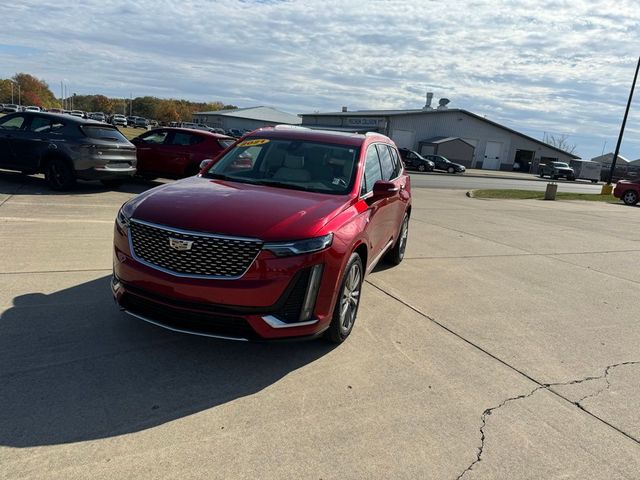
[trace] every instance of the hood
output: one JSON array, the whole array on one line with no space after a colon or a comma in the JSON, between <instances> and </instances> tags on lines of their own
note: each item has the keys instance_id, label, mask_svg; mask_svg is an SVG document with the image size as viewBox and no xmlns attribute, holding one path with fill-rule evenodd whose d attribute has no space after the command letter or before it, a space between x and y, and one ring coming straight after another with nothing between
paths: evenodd
<instances>
[{"instance_id":1,"label":"hood","mask_svg":"<svg viewBox=\"0 0 640 480\"><path fill-rule=\"evenodd\" d=\"M132 200L133 211L132 218L181 229L260 239L267 241L304 239L315 236L320 228L350 204L350 197L343 195L332 195L195 177L185 179L160 186L143 193Z\"/></svg>"}]
</instances>

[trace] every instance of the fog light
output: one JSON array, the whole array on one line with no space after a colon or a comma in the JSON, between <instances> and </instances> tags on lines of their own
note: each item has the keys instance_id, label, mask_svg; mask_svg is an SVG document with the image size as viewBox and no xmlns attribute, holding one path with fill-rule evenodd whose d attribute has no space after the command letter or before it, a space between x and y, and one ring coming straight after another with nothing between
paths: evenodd
<instances>
[{"instance_id":1,"label":"fog light","mask_svg":"<svg viewBox=\"0 0 640 480\"><path fill-rule=\"evenodd\" d=\"M312 316L321 279L324 265L320 264L312 267L305 296L302 307L300 317L300 321L308 321Z\"/></svg>"}]
</instances>

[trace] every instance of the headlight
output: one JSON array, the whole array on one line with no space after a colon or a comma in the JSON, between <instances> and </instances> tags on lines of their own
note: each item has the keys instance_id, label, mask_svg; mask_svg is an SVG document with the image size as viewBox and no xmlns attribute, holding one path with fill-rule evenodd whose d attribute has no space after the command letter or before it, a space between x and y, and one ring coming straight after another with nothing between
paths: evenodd
<instances>
[{"instance_id":1,"label":"headlight","mask_svg":"<svg viewBox=\"0 0 640 480\"><path fill-rule=\"evenodd\" d=\"M130 220L132 214L134 209L132 205L128 202L124 204L119 210L116 217L116 223L121 231L126 232L129 226Z\"/></svg>"},{"instance_id":2,"label":"headlight","mask_svg":"<svg viewBox=\"0 0 640 480\"><path fill-rule=\"evenodd\" d=\"M277 256L287 256L304 254L319 251L327 248L332 244L333 234L329 234L325 236L290 242L283 242L265 243L263 248L273 253Z\"/></svg>"}]
</instances>

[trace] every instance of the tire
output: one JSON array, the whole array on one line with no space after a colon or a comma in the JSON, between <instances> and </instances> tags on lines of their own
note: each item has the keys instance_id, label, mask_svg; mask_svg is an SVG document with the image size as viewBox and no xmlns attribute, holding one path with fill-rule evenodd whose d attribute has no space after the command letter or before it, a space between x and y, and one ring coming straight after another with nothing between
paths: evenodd
<instances>
[{"instance_id":1,"label":"tire","mask_svg":"<svg viewBox=\"0 0 640 480\"><path fill-rule=\"evenodd\" d=\"M539 175L540 178L544 178L544 176L545 176L543 172L540 172Z\"/></svg>"},{"instance_id":2,"label":"tire","mask_svg":"<svg viewBox=\"0 0 640 480\"><path fill-rule=\"evenodd\" d=\"M621 198L626 205L635 205L637 204L639 200L639 196L637 192L633 190L628 190L623 193L623 194Z\"/></svg>"},{"instance_id":3,"label":"tire","mask_svg":"<svg viewBox=\"0 0 640 480\"><path fill-rule=\"evenodd\" d=\"M124 180L122 179L108 179L104 180L101 180L102 185L108 188L114 189L118 189L119 188L124 184Z\"/></svg>"},{"instance_id":4,"label":"tire","mask_svg":"<svg viewBox=\"0 0 640 480\"><path fill-rule=\"evenodd\" d=\"M420 172L424 172L426 171L426 167L422 164L420 164L419 166L418 164L417 170Z\"/></svg>"},{"instance_id":5,"label":"tire","mask_svg":"<svg viewBox=\"0 0 640 480\"><path fill-rule=\"evenodd\" d=\"M566 180L570 181L574 181L577 179L573 176L570 176L566 178L568 179Z\"/></svg>"},{"instance_id":6,"label":"tire","mask_svg":"<svg viewBox=\"0 0 640 480\"><path fill-rule=\"evenodd\" d=\"M598 183L598 180L591 180L591 182L595 184Z\"/></svg>"},{"instance_id":7,"label":"tire","mask_svg":"<svg viewBox=\"0 0 640 480\"><path fill-rule=\"evenodd\" d=\"M75 173L69 164L65 161L59 158L55 158L46 163L45 174L45 180L51 189L58 191L65 191L71 189L76 182Z\"/></svg>"},{"instance_id":8,"label":"tire","mask_svg":"<svg viewBox=\"0 0 640 480\"><path fill-rule=\"evenodd\" d=\"M453 167L449 167L447 171L449 171L447 172L451 174L455 173L455 169Z\"/></svg>"},{"instance_id":9,"label":"tire","mask_svg":"<svg viewBox=\"0 0 640 480\"><path fill-rule=\"evenodd\" d=\"M332 320L328 330L325 332L325 338L330 341L338 344L344 342L351 332L355 323L356 318L361 296L362 284L364 276L364 270L361 258L357 253L353 253L347 262L334 309Z\"/></svg>"},{"instance_id":10,"label":"tire","mask_svg":"<svg viewBox=\"0 0 640 480\"><path fill-rule=\"evenodd\" d=\"M557 180L558 179L558 175L552 175L551 177L553 180Z\"/></svg>"},{"instance_id":11,"label":"tire","mask_svg":"<svg viewBox=\"0 0 640 480\"><path fill-rule=\"evenodd\" d=\"M398 239L392 249L388 252L386 256L386 260L393 265L399 265L402 261L404 257L408 237L409 223L409 216L405 213L403 220L400 227Z\"/></svg>"}]
</instances>

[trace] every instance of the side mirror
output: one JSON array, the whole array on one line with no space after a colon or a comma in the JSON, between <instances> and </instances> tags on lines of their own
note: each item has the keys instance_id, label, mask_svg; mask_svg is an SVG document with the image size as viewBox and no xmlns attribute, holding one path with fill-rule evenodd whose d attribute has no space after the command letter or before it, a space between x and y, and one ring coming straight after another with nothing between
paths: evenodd
<instances>
[{"instance_id":1,"label":"side mirror","mask_svg":"<svg viewBox=\"0 0 640 480\"><path fill-rule=\"evenodd\" d=\"M211 159L205 159L201 161L199 167L201 171L209 166L214 161Z\"/></svg>"},{"instance_id":2,"label":"side mirror","mask_svg":"<svg viewBox=\"0 0 640 480\"><path fill-rule=\"evenodd\" d=\"M373 194L372 198L375 200L392 197L400 190L393 182L381 180L375 182L373 189Z\"/></svg>"}]
</instances>

